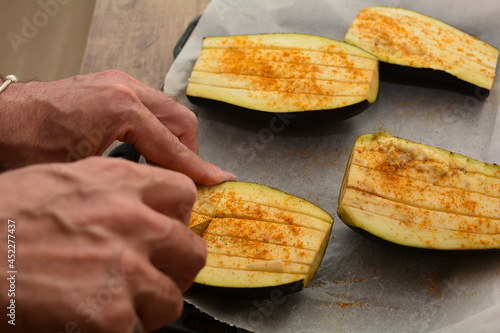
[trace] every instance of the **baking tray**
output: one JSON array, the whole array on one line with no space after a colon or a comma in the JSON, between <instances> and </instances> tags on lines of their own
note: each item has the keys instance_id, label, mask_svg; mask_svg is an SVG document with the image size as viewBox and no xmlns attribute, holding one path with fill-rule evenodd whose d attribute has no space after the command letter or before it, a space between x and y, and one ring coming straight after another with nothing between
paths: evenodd
<instances>
[{"instance_id":1,"label":"baking tray","mask_svg":"<svg viewBox=\"0 0 500 333\"><path fill-rule=\"evenodd\" d=\"M219 320L256 332L320 332L329 331L352 332L417 332L441 330L469 332L483 323L497 324L500 313L500 256L494 254L452 255L446 252L434 254L408 249L400 250L374 243L360 236L343 224L336 214L338 194L350 151L358 135L381 131L410 140L453 151L487 162L499 162L500 151L498 147L500 122L497 118L500 101L498 78L488 99L484 103L472 96L415 81L403 83L384 79L381 83L378 100L363 113L343 122L298 129L287 128L274 133L268 125L225 115L190 104L185 95L187 79L201 47L202 37L209 36L254 33L285 32L308 33L341 40L359 10L374 5L389 5L412 9L443 20L498 47L500 43L500 23L495 13L500 12L500 4L494 1L475 3L464 1L395 1L286 0L264 1L212 0L178 55L165 79L165 91L198 114L199 126L200 157L236 174L240 180L256 182L271 186L313 202L334 216L333 238L329 243L325 257L311 285L303 291L289 296L279 304L256 300L250 301L203 297L193 293L186 294L187 301ZM478 323L471 327L471 320Z\"/></svg>"}]
</instances>

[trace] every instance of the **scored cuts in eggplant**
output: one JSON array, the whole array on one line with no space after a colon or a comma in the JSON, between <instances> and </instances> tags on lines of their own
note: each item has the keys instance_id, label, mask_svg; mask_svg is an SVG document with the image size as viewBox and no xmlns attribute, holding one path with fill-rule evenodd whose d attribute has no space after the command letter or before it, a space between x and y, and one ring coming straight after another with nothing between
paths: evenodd
<instances>
[{"instance_id":1,"label":"scored cuts in eggplant","mask_svg":"<svg viewBox=\"0 0 500 333\"><path fill-rule=\"evenodd\" d=\"M465 250L500 249L500 166L478 161L459 154L394 137L384 133L377 133L359 136L352 150L339 196L338 214L344 223L354 228L359 228L377 237L390 242L411 247L444 250Z\"/></svg>"},{"instance_id":2,"label":"scored cuts in eggplant","mask_svg":"<svg viewBox=\"0 0 500 333\"><path fill-rule=\"evenodd\" d=\"M375 56L357 47L342 42L319 36L291 33L208 37L203 39L201 52L195 64L188 83L186 94L189 100L195 104L220 108L234 114L291 113L297 116L316 116L327 111L329 117L335 120L342 120L356 115L376 100L378 92L378 61Z\"/></svg>"},{"instance_id":3,"label":"scored cuts in eggplant","mask_svg":"<svg viewBox=\"0 0 500 333\"><path fill-rule=\"evenodd\" d=\"M255 295L256 289L283 287L282 291L289 292L298 291L306 287L318 269L328 242L333 222L333 218L322 209L307 201L270 187L258 184L245 182L227 182L213 186L198 186L198 195L192 211L189 227L206 241L208 252L207 263L195 279L195 283L206 286L244 290L250 290L250 295Z\"/></svg>"},{"instance_id":4,"label":"scored cuts in eggplant","mask_svg":"<svg viewBox=\"0 0 500 333\"><path fill-rule=\"evenodd\" d=\"M361 10L352 23L344 38L345 42L359 47L377 56L380 62L380 71L382 76L386 72L393 74L407 75L440 80L454 84L470 90L480 97L486 97L491 89L494 81L499 52L497 48L448 24L434 18L410 10L399 8L377 6Z\"/></svg>"}]
</instances>

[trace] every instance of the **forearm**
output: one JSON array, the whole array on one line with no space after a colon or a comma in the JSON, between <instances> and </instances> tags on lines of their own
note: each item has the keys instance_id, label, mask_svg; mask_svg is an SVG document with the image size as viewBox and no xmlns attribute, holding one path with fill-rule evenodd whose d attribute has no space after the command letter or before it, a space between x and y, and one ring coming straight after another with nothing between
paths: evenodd
<instances>
[{"instance_id":1,"label":"forearm","mask_svg":"<svg viewBox=\"0 0 500 333\"><path fill-rule=\"evenodd\" d=\"M40 97L40 83L32 82L28 83L11 83L0 95L0 171L17 168L30 164L45 161L43 154L50 153L41 145L45 143L43 137L44 129L41 127L49 125L46 123L47 115L42 111L40 106L43 102ZM40 138L38 140L34 139L36 137Z\"/></svg>"},{"instance_id":2,"label":"forearm","mask_svg":"<svg viewBox=\"0 0 500 333\"><path fill-rule=\"evenodd\" d=\"M21 127L22 129L22 120L14 110L19 109L19 91L18 86L23 85L20 83L11 83L0 95L0 171L8 170L8 165L17 158L14 153L20 148L18 144L12 141L17 141L16 137L22 137L22 133L18 132ZM5 82L2 78L2 84Z\"/></svg>"}]
</instances>

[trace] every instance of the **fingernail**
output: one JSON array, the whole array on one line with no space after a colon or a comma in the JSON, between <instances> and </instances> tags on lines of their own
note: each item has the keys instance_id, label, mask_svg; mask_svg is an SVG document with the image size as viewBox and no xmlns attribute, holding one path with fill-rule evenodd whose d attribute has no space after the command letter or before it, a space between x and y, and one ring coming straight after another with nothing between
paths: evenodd
<instances>
[{"instance_id":1,"label":"fingernail","mask_svg":"<svg viewBox=\"0 0 500 333\"><path fill-rule=\"evenodd\" d=\"M226 181L235 181L237 180L237 176L231 173L232 172L224 171L225 177L226 177Z\"/></svg>"}]
</instances>

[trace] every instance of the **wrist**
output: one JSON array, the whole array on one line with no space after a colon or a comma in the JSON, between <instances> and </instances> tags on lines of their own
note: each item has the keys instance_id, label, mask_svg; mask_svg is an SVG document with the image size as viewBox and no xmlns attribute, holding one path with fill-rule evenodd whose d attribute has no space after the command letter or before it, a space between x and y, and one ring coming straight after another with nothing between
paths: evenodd
<instances>
[{"instance_id":1,"label":"wrist","mask_svg":"<svg viewBox=\"0 0 500 333\"><path fill-rule=\"evenodd\" d=\"M4 80L2 84L0 86L0 95L11 83L18 82L18 78L14 75L7 75Z\"/></svg>"},{"instance_id":2,"label":"wrist","mask_svg":"<svg viewBox=\"0 0 500 333\"><path fill-rule=\"evenodd\" d=\"M4 88L0 93L0 108L4 113L6 109L11 109L12 105L12 103L17 103L18 98L16 97L21 94L20 90L19 89L23 84L19 82L10 82L7 87ZM0 86L5 85L6 81L4 77L0 79Z\"/></svg>"},{"instance_id":3,"label":"wrist","mask_svg":"<svg viewBox=\"0 0 500 333\"><path fill-rule=\"evenodd\" d=\"M11 83L4 91L0 93L0 172L1 172L21 166L21 157L28 148L37 143L30 140L30 136L33 129L27 130L29 123L34 117L33 94L27 86L30 83Z\"/></svg>"}]
</instances>

